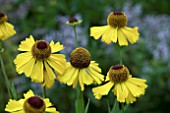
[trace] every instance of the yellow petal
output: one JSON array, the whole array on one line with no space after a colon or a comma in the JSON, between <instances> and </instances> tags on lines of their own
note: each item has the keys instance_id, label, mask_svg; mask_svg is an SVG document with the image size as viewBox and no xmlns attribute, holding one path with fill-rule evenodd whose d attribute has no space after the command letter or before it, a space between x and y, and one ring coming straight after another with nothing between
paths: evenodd
<instances>
[{"instance_id":1,"label":"yellow petal","mask_svg":"<svg viewBox=\"0 0 170 113\"><path fill-rule=\"evenodd\" d=\"M91 63L87 69L87 71L89 74L97 84L101 84L104 79L104 76L92 68L91 67Z\"/></svg>"},{"instance_id":2,"label":"yellow petal","mask_svg":"<svg viewBox=\"0 0 170 113\"><path fill-rule=\"evenodd\" d=\"M114 28L109 26L109 27L104 33L102 37L102 41L106 43L106 44L110 44L111 42L112 41L116 43L117 41L117 28Z\"/></svg>"},{"instance_id":3,"label":"yellow petal","mask_svg":"<svg viewBox=\"0 0 170 113\"><path fill-rule=\"evenodd\" d=\"M51 40L50 45L51 49L51 53L58 52L62 50L63 49L64 49L63 45L60 44L60 42L57 42L55 45L53 40L52 42Z\"/></svg>"},{"instance_id":4,"label":"yellow petal","mask_svg":"<svg viewBox=\"0 0 170 113\"><path fill-rule=\"evenodd\" d=\"M24 110L19 110L21 111L10 112L13 113L24 113Z\"/></svg>"},{"instance_id":5,"label":"yellow petal","mask_svg":"<svg viewBox=\"0 0 170 113\"><path fill-rule=\"evenodd\" d=\"M90 36L94 37L95 40L96 38L96 40L100 38L103 34L109 27L107 24L106 26L96 27L91 27L90 30Z\"/></svg>"},{"instance_id":6,"label":"yellow petal","mask_svg":"<svg viewBox=\"0 0 170 113\"><path fill-rule=\"evenodd\" d=\"M138 27L133 28L125 27L120 29L123 31L121 32L123 32L130 43L132 44L138 41L139 39Z\"/></svg>"},{"instance_id":7,"label":"yellow petal","mask_svg":"<svg viewBox=\"0 0 170 113\"><path fill-rule=\"evenodd\" d=\"M115 86L117 90L116 92L117 96L117 100L120 102L125 102L125 97L121 84L116 84Z\"/></svg>"},{"instance_id":8,"label":"yellow petal","mask_svg":"<svg viewBox=\"0 0 170 113\"><path fill-rule=\"evenodd\" d=\"M143 94L144 94L144 89L137 86L138 85L133 84L127 80L125 83L126 86L132 94L133 96L138 97Z\"/></svg>"},{"instance_id":9,"label":"yellow petal","mask_svg":"<svg viewBox=\"0 0 170 113\"><path fill-rule=\"evenodd\" d=\"M84 91L84 84L89 85L93 83L93 80L90 76L86 71L86 69L80 69L79 76L79 81L81 88L82 91Z\"/></svg>"},{"instance_id":10,"label":"yellow petal","mask_svg":"<svg viewBox=\"0 0 170 113\"><path fill-rule=\"evenodd\" d=\"M48 98L43 99L44 103L45 101L46 108L52 106L52 104Z\"/></svg>"},{"instance_id":11,"label":"yellow petal","mask_svg":"<svg viewBox=\"0 0 170 113\"><path fill-rule=\"evenodd\" d=\"M73 84L76 79L77 77L78 79L79 73L79 69L77 69L73 67L71 68L74 68L74 73L73 73L71 78L69 78L71 79L67 81L67 85L69 85L69 86Z\"/></svg>"},{"instance_id":12,"label":"yellow petal","mask_svg":"<svg viewBox=\"0 0 170 113\"><path fill-rule=\"evenodd\" d=\"M0 39L4 40L7 39L16 34L16 31L14 30L14 26L11 24L7 22L4 22L4 23L0 25L0 33L1 31L0 35Z\"/></svg>"},{"instance_id":13,"label":"yellow petal","mask_svg":"<svg viewBox=\"0 0 170 113\"><path fill-rule=\"evenodd\" d=\"M7 105L6 106L5 111L12 112L19 111L23 109L23 104L22 104L19 102L15 100L10 99Z\"/></svg>"},{"instance_id":14,"label":"yellow petal","mask_svg":"<svg viewBox=\"0 0 170 113\"><path fill-rule=\"evenodd\" d=\"M48 60L49 61L54 63L51 63L52 68L54 68L57 73L57 74L61 74L59 75L63 74L64 71L66 67L66 62L65 55L61 54L51 54ZM57 65L54 67L53 66L53 65Z\"/></svg>"},{"instance_id":15,"label":"yellow petal","mask_svg":"<svg viewBox=\"0 0 170 113\"><path fill-rule=\"evenodd\" d=\"M56 111L56 108L52 107L50 108L46 108L45 112L46 111L47 112L54 113L58 113L60 112Z\"/></svg>"},{"instance_id":16,"label":"yellow petal","mask_svg":"<svg viewBox=\"0 0 170 113\"><path fill-rule=\"evenodd\" d=\"M128 45L128 42L126 38L126 34L124 34L124 31L123 33L121 29L118 29L118 41L120 46Z\"/></svg>"},{"instance_id":17,"label":"yellow petal","mask_svg":"<svg viewBox=\"0 0 170 113\"><path fill-rule=\"evenodd\" d=\"M33 68L33 70L30 76L32 80L32 81L37 82L41 82L39 83L43 82L43 67L44 69L43 62L41 60L37 60Z\"/></svg>"},{"instance_id":18,"label":"yellow petal","mask_svg":"<svg viewBox=\"0 0 170 113\"><path fill-rule=\"evenodd\" d=\"M17 54L16 60L15 58L14 62L16 65L16 69L19 74L23 73L24 71L26 75L29 76L32 70L32 66L34 65L35 59L32 57L31 52L24 52L26 53L22 53L18 55Z\"/></svg>"},{"instance_id":19,"label":"yellow petal","mask_svg":"<svg viewBox=\"0 0 170 113\"><path fill-rule=\"evenodd\" d=\"M97 71L97 72L101 73L101 68L98 67L99 64L94 61L91 61L90 63L90 67L94 69L93 70Z\"/></svg>"},{"instance_id":20,"label":"yellow petal","mask_svg":"<svg viewBox=\"0 0 170 113\"><path fill-rule=\"evenodd\" d=\"M29 90L28 92L24 94L24 98L26 99L32 96L34 96L34 94L32 90Z\"/></svg>"},{"instance_id":21,"label":"yellow petal","mask_svg":"<svg viewBox=\"0 0 170 113\"><path fill-rule=\"evenodd\" d=\"M144 89L147 88L147 84L145 84L146 80L137 78L130 78L129 81L130 82L133 84L135 84L135 85Z\"/></svg>"},{"instance_id":22,"label":"yellow petal","mask_svg":"<svg viewBox=\"0 0 170 113\"><path fill-rule=\"evenodd\" d=\"M56 74L62 75L64 71L65 67L65 65L60 65L60 63L52 58L50 56L47 60L48 64L58 73Z\"/></svg>"},{"instance_id":23,"label":"yellow petal","mask_svg":"<svg viewBox=\"0 0 170 113\"><path fill-rule=\"evenodd\" d=\"M32 50L32 46L33 46L35 42L33 36L31 34L30 37L25 39L24 42L23 40L19 46L18 50L23 51L31 51Z\"/></svg>"},{"instance_id":24,"label":"yellow petal","mask_svg":"<svg viewBox=\"0 0 170 113\"><path fill-rule=\"evenodd\" d=\"M127 97L129 93L128 89L124 83L125 82L121 83L121 85L123 92L125 99Z\"/></svg>"},{"instance_id":25,"label":"yellow petal","mask_svg":"<svg viewBox=\"0 0 170 113\"><path fill-rule=\"evenodd\" d=\"M64 73L62 74L64 75L59 75L57 78L62 82L67 83L67 81L69 81L74 73L75 69L75 67L74 69L71 65L70 67L67 67Z\"/></svg>"},{"instance_id":26,"label":"yellow petal","mask_svg":"<svg viewBox=\"0 0 170 113\"><path fill-rule=\"evenodd\" d=\"M110 90L114 84L113 82L109 82L105 84L104 85L93 88L92 91L96 99L100 99L103 95L108 95L108 94Z\"/></svg>"},{"instance_id":27,"label":"yellow petal","mask_svg":"<svg viewBox=\"0 0 170 113\"><path fill-rule=\"evenodd\" d=\"M129 93L126 99L126 103L128 104L132 103L136 101L136 99L129 91Z\"/></svg>"},{"instance_id":28,"label":"yellow petal","mask_svg":"<svg viewBox=\"0 0 170 113\"><path fill-rule=\"evenodd\" d=\"M109 76L109 72L108 70L107 75L105 81L106 82L110 80Z\"/></svg>"}]
</instances>

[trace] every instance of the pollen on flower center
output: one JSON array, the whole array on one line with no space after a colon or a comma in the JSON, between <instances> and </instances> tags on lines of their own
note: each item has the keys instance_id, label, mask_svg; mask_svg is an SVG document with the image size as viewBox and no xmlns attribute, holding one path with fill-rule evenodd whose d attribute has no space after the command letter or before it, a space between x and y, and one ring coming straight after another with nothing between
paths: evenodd
<instances>
[{"instance_id":1,"label":"pollen on flower center","mask_svg":"<svg viewBox=\"0 0 170 113\"><path fill-rule=\"evenodd\" d=\"M113 27L116 28L120 28L125 27L127 23L127 19L125 13L119 12L111 12L108 17L107 20L108 24Z\"/></svg>"},{"instance_id":2,"label":"pollen on flower center","mask_svg":"<svg viewBox=\"0 0 170 113\"><path fill-rule=\"evenodd\" d=\"M46 59L50 56L51 52L51 48L49 44L45 41L44 40L40 40L36 42L35 43L32 48L32 53L33 57L37 59L38 60L42 60Z\"/></svg>"},{"instance_id":3,"label":"pollen on flower center","mask_svg":"<svg viewBox=\"0 0 170 113\"><path fill-rule=\"evenodd\" d=\"M33 96L29 98L24 102L24 109L25 113L44 113L46 108L45 102L39 97L37 96Z\"/></svg>"},{"instance_id":4,"label":"pollen on flower center","mask_svg":"<svg viewBox=\"0 0 170 113\"><path fill-rule=\"evenodd\" d=\"M123 65L118 65L116 66L112 66L109 71L109 77L110 81L115 82L113 83L118 83L126 81L128 78L129 72L127 68L128 67L126 67Z\"/></svg>"},{"instance_id":5,"label":"pollen on flower center","mask_svg":"<svg viewBox=\"0 0 170 113\"><path fill-rule=\"evenodd\" d=\"M7 16L4 14L0 12L0 23L2 23L6 21L7 21Z\"/></svg>"},{"instance_id":6,"label":"pollen on flower center","mask_svg":"<svg viewBox=\"0 0 170 113\"><path fill-rule=\"evenodd\" d=\"M84 48L75 48L77 49L73 50L70 56L70 62L73 67L80 68L85 68L89 66L91 57L90 53L88 52L89 51Z\"/></svg>"}]
</instances>

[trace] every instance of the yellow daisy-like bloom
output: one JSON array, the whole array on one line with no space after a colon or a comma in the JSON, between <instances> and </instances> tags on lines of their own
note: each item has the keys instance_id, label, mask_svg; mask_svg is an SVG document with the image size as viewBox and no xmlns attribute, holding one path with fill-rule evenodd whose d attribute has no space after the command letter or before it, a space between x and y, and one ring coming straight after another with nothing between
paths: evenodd
<instances>
[{"instance_id":1,"label":"yellow daisy-like bloom","mask_svg":"<svg viewBox=\"0 0 170 113\"><path fill-rule=\"evenodd\" d=\"M50 44L44 40L39 40L35 42L33 36L30 36L30 37L20 43L18 50L23 52L23 53L18 54L14 62L16 65L16 69L19 74L24 73L25 73L26 76L31 78L33 82L39 82L43 84L46 88L51 88L53 85L56 77L52 69L53 68L57 73L58 74L63 74L65 67L66 62L65 55L61 54L56 54L56 52L58 52L63 49L63 45L61 45L58 41L55 45L54 41L51 41Z\"/></svg>"},{"instance_id":2,"label":"yellow daisy-like bloom","mask_svg":"<svg viewBox=\"0 0 170 113\"><path fill-rule=\"evenodd\" d=\"M16 34L16 31L14 30L14 26L11 24L7 22L7 16L4 14L0 12L0 40L4 40L7 39L12 36Z\"/></svg>"},{"instance_id":3,"label":"yellow daisy-like bloom","mask_svg":"<svg viewBox=\"0 0 170 113\"><path fill-rule=\"evenodd\" d=\"M35 94L31 91L33 90L29 90L25 95L24 93L24 99L21 99L17 101L15 100L10 99L7 105L6 106L5 111L12 113L43 113L47 112L54 113L59 113L58 110L57 112L55 107L52 107L52 104L48 98L46 98L44 99L38 96L34 95Z\"/></svg>"},{"instance_id":4,"label":"yellow daisy-like bloom","mask_svg":"<svg viewBox=\"0 0 170 113\"><path fill-rule=\"evenodd\" d=\"M59 75L58 78L60 81L68 85L69 86L73 85L73 88L76 88L79 82L82 92L84 89L84 85L88 85L98 83L96 84L101 84L104 79L104 77L101 73L101 69L97 66L99 65L93 61L90 60L91 56L89 52L85 48L79 47L81 48L75 48L77 49L73 50L70 56L70 62L67 63L66 69L63 75Z\"/></svg>"},{"instance_id":5,"label":"yellow daisy-like bloom","mask_svg":"<svg viewBox=\"0 0 170 113\"><path fill-rule=\"evenodd\" d=\"M106 77L106 81L109 82L105 84L92 89L92 90L94 94L95 98L99 99L104 95L108 95L109 92L112 87L114 87L112 91L117 96L117 100L122 103L126 102L127 104L132 103L136 101L136 97L139 97L145 93L145 90L147 87L146 83L145 85L146 80L132 77L132 75L130 75L128 69L123 65L119 65L121 66L112 66L108 72Z\"/></svg>"},{"instance_id":6,"label":"yellow daisy-like bloom","mask_svg":"<svg viewBox=\"0 0 170 113\"><path fill-rule=\"evenodd\" d=\"M119 45L122 46L126 46L128 45L128 41L132 44L133 44L138 41L139 38L138 27L131 28L127 27L126 28L127 20L125 13L119 12L111 12L108 17L107 20L108 25L99 27L91 27L90 30L90 36L94 37L95 40L99 39L102 35L102 41L106 43L106 44L110 44L112 42L116 43L118 40Z\"/></svg>"}]
</instances>

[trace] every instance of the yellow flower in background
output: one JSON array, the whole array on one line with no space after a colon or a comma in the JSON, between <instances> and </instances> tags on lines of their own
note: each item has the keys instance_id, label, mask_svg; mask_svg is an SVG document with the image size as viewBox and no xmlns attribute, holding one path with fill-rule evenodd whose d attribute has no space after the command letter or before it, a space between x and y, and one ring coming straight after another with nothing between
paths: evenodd
<instances>
[{"instance_id":1,"label":"yellow flower in background","mask_svg":"<svg viewBox=\"0 0 170 113\"><path fill-rule=\"evenodd\" d=\"M146 80L132 77L132 75L130 75L128 69L123 65L119 65L121 66L112 66L108 72L106 78L107 83L101 86L96 87L92 89L93 92L96 99L100 99L103 95L108 95L109 92L112 87L115 87L112 90L112 91L117 97L117 101L121 102L122 103L126 102L127 104L132 103L136 101L136 97L139 97L145 93L145 90L147 87L146 83L145 85Z\"/></svg>"},{"instance_id":2,"label":"yellow flower in background","mask_svg":"<svg viewBox=\"0 0 170 113\"><path fill-rule=\"evenodd\" d=\"M32 91L33 90L29 90L25 95L24 93L24 99L21 99L17 101L17 100L10 99L7 105L6 106L5 111L12 113L42 113L46 112L53 113L59 113L58 110L57 112L55 107L52 107L52 104L48 98L43 99L43 98L40 97L35 95L34 94Z\"/></svg>"},{"instance_id":3,"label":"yellow flower in background","mask_svg":"<svg viewBox=\"0 0 170 113\"><path fill-rule=\"evenodd\" d=\"M51 41L50 44L44 40L39 40L35 42L33 36L30 36L30 37L20 43L18 50L23 52L19 54L14 61L15 65L16 65L16 69L19 74L24 73L25 73L26 76L31 78L33 82L37 82L41 83L47 88L51 88L53 85L56 78L55 73L54 75L53 68L57 73L58 74L63 74L65 68L66 58L65 60L65 55L61 54L56 54L56 52L58 52L63 49L63 44L62 46L59 42L55 43L53 42L55 41Z\"/></svg>"},{"instance_id":4,"label":"yellow flower in background","mask_svg":"<svg viewBox=\"0 0 170 113\"><path fill-rule=\"evenodd\" d=\"M14 26L11 24L7 22L7 16L4 14L0 12L0 40L3 40L7 39L16 34L16 31L14 30Z\"/></svg>"},{"instance_id":5,"label":"yellow flower in background","mask_svg":"<svg viewBox=\"0 0 170 113\"><path fill-rule=\"evenodd\" d=\"M70 56L70 62L67 62L66 70L65 71L63 75L59 75L58 78L60 81L68 85L69 86L73 85L73 88L76 88L79 83L82 91L84 90L84 85L96 84L101 84L104 79L104 77L101 73L101 69L99 68L97 63L95 61L91 61L91 56L89 52L85 48L79 47L81 48L75 48L77 49L73 50Z\"/></svg>"},{"instance_id":6,"label":"yellow flower in background","mask_svg":"<svg viewBox=\"0 0 170 113\"><path fill-rule=\"evenodd\" d=\"M127 19L125 13L119 12L111 12L108 17L107 20L108 25L103 26L99 27L91 27L90 30L90 36L94 37L95 40L99 39L102 35L102 41L106 43L106 44L110 44L112 42L116 43L117 41L120 46L126 46L128 45L128 41L132 44L133 44L138 41L139 38L138 27L130 28L131 27L126 27L127 21Z\"/></svg>"}]
</instances>

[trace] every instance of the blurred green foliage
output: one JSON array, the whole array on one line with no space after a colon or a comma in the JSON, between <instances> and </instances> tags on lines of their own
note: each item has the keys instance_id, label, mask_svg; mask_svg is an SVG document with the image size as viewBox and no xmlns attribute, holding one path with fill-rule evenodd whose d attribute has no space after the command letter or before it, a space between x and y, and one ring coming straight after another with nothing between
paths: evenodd
<instances>
[{"instance_id":1,"label":"blurred green foliage","mask_svg":"<svg viewBox=\"0 0 170 113\"><path fill-rule=\"evenodd\" d=\"M4 44L5 51L3 55L7 72L9 76L11 84L15 79L15 86L18 93L18 97L22 97L22 93L26 92L30 88L34 88L35 94L41 94L41 89L38 90L37 83L34 87L31 85L30 79L25 77L24 75L17 75L13 61L17 54L18 54L17 49L19 42L29 35L32 34L38 39L50 33L51 30L56 30L60 29L60 24L56 19L61 16L65 16L68 18L73 17L77 14L79 14L83 20L83 23L79 26L86 29L86 36L88 40L86 47L90 52L93 60L97 61L102 69L102 72L105 76L110 66L118 64L118 56L114 45L107 45L95 40L89 36L89 27L96 25L102 25L106 24L107 12L108 7L112 10L122 10L124 5L124 0L42 0L28 0L30 1L22 0L12 0L6 1L0 0L1 5L0 9L8 15L10 22L14 24L17 31L17 35L12 38L5 41ZM127 107L127 113L159 113L170 112L169 104L170 102L170 70L170 59L166 60L160 59L155 59L152 53L148 50L147 46L148 42L145 41L145 37L141 37L144 39L135 45L131 45L127 47L121 47L124 64L128 67L133 75L137 77L141 77L147 79L148 88L145 95L138 99L137 102ZM62 113L75 113L74 104L76 94L75 90L67 86L56 81L55 86L51 89L47 90L47 95L51 100L55 107ZM153 15L164 14L170 15L170 7L169 0L152 0L148 1L144 0L140 1L136 0L128 1L134 5L139 3L143 9L141 17L151 14ZM85 103L89 97L91 100L89 113L107 113L107 97L108 97L112 108L114 101L115 98L112 93L108 96L104 97L99 101L95 99L91 91L92 86L88 86L84 93ZM1 76L0 83L0 113L4 113L4 108L8 101L7 89L0 69ZM65 41L63 39L61 43ZM24 80L24 82L20 81Z\"/></svg>"}]
</instances>

